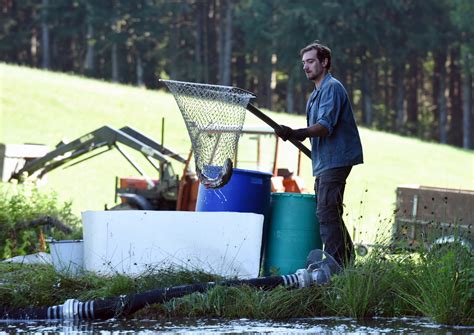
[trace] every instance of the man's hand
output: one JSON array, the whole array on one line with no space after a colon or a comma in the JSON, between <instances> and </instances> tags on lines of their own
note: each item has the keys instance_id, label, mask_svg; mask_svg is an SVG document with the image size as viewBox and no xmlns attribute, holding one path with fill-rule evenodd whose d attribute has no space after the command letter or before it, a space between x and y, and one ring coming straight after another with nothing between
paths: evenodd
<instances>
[{"instance_id":1,"label":"man's hand","mask_svg":"<svg viewBox=\"0 0 474 335\"><path fill-rule=\"evenodd\" d=\"M280 125L280 128L275 130L276 134L284 141L287 141L291 136L292 135L293 129L284 125Z\"/></svg>"},{"instance_id":2,"label":"man's hand","mask_svg":"<svg viewBox=\"0 0 474 335\"><path fill-rule=\"evenodd\" d=\"M291 137L291 139L294 139L298 141L304 141L308 136L308 128L303 128L299 129L293 130Z\"/></svg>"},{"instance_id":3,"label":"man's hand","mask_svg":"<svg viewBox=\"0 0 474 335\"><path fill-rule=\"evenodd\" d=\"M308 137L308 132L307 128L297 129L295 130L291 128L284 125L280 125L280 129L276 130L277 135L285 141L290 139L291 140L303 141L304 140Z\"/></svg>"}]
</instances>

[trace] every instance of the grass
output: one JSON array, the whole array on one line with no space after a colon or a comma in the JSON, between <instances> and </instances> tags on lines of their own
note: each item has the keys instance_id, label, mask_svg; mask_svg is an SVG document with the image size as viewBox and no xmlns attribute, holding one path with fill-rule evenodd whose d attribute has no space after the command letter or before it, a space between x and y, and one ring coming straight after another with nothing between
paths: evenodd
<instances>
[{"instance_id":1,"label":"grass","mask_svg":"<svg viewBox=\"0 0 474 335\"><path fill-rule=\"evenodd\" d=\"M196 293L158 305L151 306L138 313L139 316L151 318L166 317L213 317L267 319L282 319L321 316L342 316L360 319L376 317L424 316L439 324L460 325L474 325L474 293L473 289L474 275L474 266L472 256L457 245L450 245L435 253L420 250L416 253L387 254L385 249L377 249L333 279L327 286L313 286L309 288L288 290L281 287L270 291L247 287L226 287L218 286L205 293Z\"/></svg>"},{"instance_id":2,"label":"grass","mask_svg":"<svg viewBox=\"0 0 474 335\"><path fill-rule=\"evenodd\" d=\"M325 302L330 310L337 315L342 316L349 315L356 318L361 318L375 316L399 316L413 314L417 312L407 304L400 296L398 292L406 292L407 296L413 294L413 290L404 290L409 287L402 280L402 276L410 273L413 268L412 255L388 255L381 249L375 249L365 258L359 259L357 264L345 271L344 275L336 277L332 284L332 289L327 291L325 295Z\"/></svg>"},{"instance_id":3,"label":"grass","mask_svg":"<svg viewBox=\"0 0 474 335\"><path fill-rule=\"evenodd\" d=\"M166 303L162 306L154 306L162 310L150 308L141 313L149 315L159 313L174 317L186 316L191 317L205 317L203 316L234 318L267 319L285 319L306 316L315 316L315 306L321 306L321 290L317 288L312 288L290 291L282 287L269 291L249 287L245 286L241 287L231 287L217 286L209 291L205 294L196 293L179 299L175 299Z\"/></svg>"},{"instance_id":4,"label":"grass","mask_svg":"<svg viewBox=\"0 0 474 335\"><path fill-rule=\"evenodd\" d=\"M8 263L0 263L0 276L1 280L0 291L0 306L17 307L29 307L50 306L64 303L66 299L74 298L84 301L107 297L113 297L125 294L131 294L156 288L212 281L218 277L203 272L174 269L158 270L152 269L134 278L119 274L109 277L101 277L91 273L87 273L81 276L73 277L58 272L50 265L39 265Z\"/></svg>"},{"instance_id":5,"label":"grass","mask_svg":"<svg viewBox=\"0 0 474 335\"><path fill-rule=\"evenodd\" d=\"M150 305L131 316L141 319L154 319L192 317L211 317L269 319L283 319L322 316L342 316L362 319L377 316L389 317L402 316L424 316L439 324L474 326L474 266L472 256L455 245L434 254L421 250L414 254L403 253L396 255L386 254L383 249L376 250L334 278L328 285L289 290L281 287L271 290L258 289L245 286L237 287L217 286L204 293L195 293L160 304ZM152 269L137 277L129 277L118 274L108 277L101 277L91 273L73 278L55 272L51 265L8 264L0 262L0 307L50 306L64 303L65 299L74 298L84 301L145 291L155 288L221 280L216 276L200 272L185 271L178 269L160 270Z\"/></svg>"},{"instance_id":6,"label":"grass","mask_svg":"<svg viewBox=\"0 0 474 335\"><path fill-rule=\"evenodd\" d=\"M450 250L435 255L423 251L417 254L386 255L383 250L376 249L367 257L359 260L354 266L335 278L329 286L295 290L278 289L267 291L244 287L217 287L204 294L194 294L140 311L145 316L201 316L265 318L273 319L322 315L341 315L359 318L374 316L424 315L439 323L474 325L474 276L472 256ZM165 144L184 154L189 150L190 145L181 116L171 95L164 92L151 91L72 76L4 64L0 64L0 143L45 143L52 147L65 137L72 140L105 124L118 128L125 125L133 127L158 140L160 136L162 118L166 119ZM354 168L349 180L345 198L347 222L350 232L355 225L358 231L356 240L368 239L387 230L390 224L395 201L395 187L400 184L414 184L465 189L474 189L474 153L470 151L360 128L366 164ZM72 278L57 273L48 265L39 266L0 263L0 304L19 307L61 304L69 297L84 300L143 291L153 288L216 280L211 274L173 270L149 272L135 278L120 275L101 277L89 273L82 277ZM102 209L104 204L113 203L115 176L135 175L135 171L114 151L71 168L52 172L48 176L48 187L56 191L61 202L72 200L75 212L93 209ZM305 124L305 117L267 112L277 122L299 127ZM303 177L310 190L313 182L309 159L303 161ZM288 164L294 156L285 142L282 164ZM248 113L246 123L251 124L262 124ZM176 165L177 172L183 167Z\"/></svg>"},{"instance_id":7,"label":"grass","mask_svg":"<svg viewBox=\"0 0 474 335\"><path fill-rule=\"evenodd\" d=\"M467 252L462 248L449 248L446 250L438 250L432 253L422 255L422 259L420 265L412 275L404 278L405 282L410 285L413 292L417 292L417 294L410 294L404 290L398 290L400 297L417 310L424 315L429 315L439 323L448 323L457 324L472 323L474 318L474 264L473 255Z\"/></svg>"},{"instance_id":8,"label":"grass","mask_svg":"<svg viewBox=\"0 0 474 335\"><path fill-rule=\"evenodd\" d=\"M170 147L185 155L189 152L190 144L181 115L172 96L164 91L154 91L83 78L75 76L4 64L0 64L1 89L0 94L0 143L43 143L53 147L62 139L72 140L106 124L116 128L128 125L158 140L161 136L161 121L165 118L165 145ZM353 227L357 228L356 240L365 242L373 240L377 230L386 231L393 215L396 186L402 184L415 184L462 189L474 189L474 152L461 149L380 132L360 127L360 132L364 150L365 165L355 166L349 178L345 198L348 228L352 233ZM72 200L75 213L87 210L102 210L105 204L113 206L115 176L128 176L137 174L118 152L112 151L67 169L59 169L48 174L47 186L55 190L62 201ZM278 122L297 127L305 126L305 117L271 112L267 113ZM310 161L303 157L302 176L309 190L313 189ZM296 156L285 142L280 161L283 167L294 161ZM264 125L248 112L245 123L253 125ZM179 175L183 166L177 163L174 168Z\"/></svg>"}]
</instances>

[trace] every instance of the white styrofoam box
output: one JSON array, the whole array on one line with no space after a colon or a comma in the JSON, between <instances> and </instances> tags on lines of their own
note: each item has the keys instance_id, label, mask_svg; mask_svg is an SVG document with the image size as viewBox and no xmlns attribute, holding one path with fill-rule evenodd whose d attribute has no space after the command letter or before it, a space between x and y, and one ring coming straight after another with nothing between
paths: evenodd
<instances>
[{"instance_id":1,"label":"white styrofoam box","mask_svg":"<svg viewBox=\"0 0 474 335\"><path fill-rule=\"evenodd\" d=\"M77 275L81 273L83 268L83 260L84 256L83 241L81 240L61 240L59 241L53 241L49 243L51 254L52 263L56 271L68 274L73 276Z\"/></svg>"},{"instance_id":2,"label":"white styrofoam box","mask_svg":"<svg viewBox=\"0 0 474 335\"><path fill-rule=\"evenodd\" d=\"M176 266L192 270L201 270L223 276L236 276L240 278L258 278L259 270L264 215L251 213L219 212L150 211L129 210L131 211L87 211L82 213L84 248L84 269L102 274L122 273L132 275L137 275L149 269L160 269Z\"/></svg>"}]
</instances>

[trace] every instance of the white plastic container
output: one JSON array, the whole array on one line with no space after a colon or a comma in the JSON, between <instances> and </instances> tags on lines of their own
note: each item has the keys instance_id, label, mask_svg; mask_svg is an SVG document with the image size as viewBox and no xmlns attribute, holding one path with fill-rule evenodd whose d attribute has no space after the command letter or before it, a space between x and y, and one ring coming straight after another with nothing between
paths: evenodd
<instances>
[{"instance_id":1,"label":"white plastic container","mask_svg":"<svg viewBox=\"0 0 474 335\"><path fill-rule=\"evenodd\" d=\"M57 271L74 276L77 275L83 271L84 249L84 245L83 240L61 240L59 241L54 241L49 243L51 255L52 262L54 267Z\"/></svg>"},{"instance_id":2,"label":"white plastic container","mask_svg":"<svg viewBox=\"0 0 474 335\"><path fill-rule=\"evenodd\" d=\"M88 211L82 213L84 241L84 266L86 270L104 274L122 273L132 275L136 275L151 269L167 268L175 266L192 270L200 270L224 276L236 276L242 278L258 277L260 265L260 256L264 215L249 213L223 212L141 211Z\"/></svg>"}]
</instances>

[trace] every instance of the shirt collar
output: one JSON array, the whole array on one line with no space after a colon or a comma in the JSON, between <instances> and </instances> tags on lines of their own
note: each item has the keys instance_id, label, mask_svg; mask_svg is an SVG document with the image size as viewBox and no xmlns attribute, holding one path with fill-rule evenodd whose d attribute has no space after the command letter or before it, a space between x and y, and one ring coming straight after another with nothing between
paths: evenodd
<instances>
[{"instance_id":1,"label":"shirt collar","mask_svg":"<svg viewBox=\"0 0 474 335\"><path fill-rule=\"evenodd\" d=\"M332 78L331 74L328 72L325 76L318 89L315 85L315 89L313 90L317 91L321 90L321 89L325 84L326 82L330 80L330 78Z\"/></svg>"}]
</instances>

